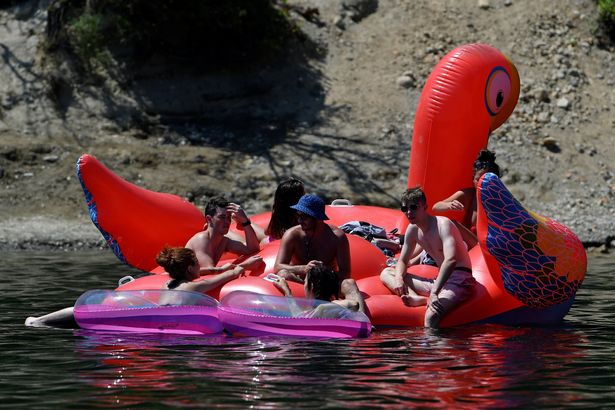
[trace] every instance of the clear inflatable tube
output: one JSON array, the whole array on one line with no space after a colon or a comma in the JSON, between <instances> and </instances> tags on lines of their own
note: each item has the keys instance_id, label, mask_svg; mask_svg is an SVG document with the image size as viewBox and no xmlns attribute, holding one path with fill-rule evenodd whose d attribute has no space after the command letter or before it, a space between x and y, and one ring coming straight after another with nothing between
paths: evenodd
<instances>
[{"instance_id":1,"label":"clear inflatable tube","mask_svg":"<svg viewBox=\"0 0 615 410\"><path fill-rule=\"evenodd\" d=\"M273 335L326 338L335 337L367 337L371 332L371 324L369 319L364 313L349 310L337 304L320 300L267 295L243 291L234 291L225 296L220 303L219 310L219 317L225 329L235 335L252 336Z\"/></svg>"},{"instance_id":2,"label":"clear inflatable tube","mask_svg":"<svg viewBox=\"0 0 615 410\"><path fill-rule=\"evenodd\" d=\"M124 291L90 290L79 297L75 304L74 311L75 319L81 328L102 331L115 331L161 333L194 334L207 334L218 333L222 331L222 326L218 318L217 311L218 301L208 296L200 293L175 290L142 290Z\"/></svg>"}]
</instances>

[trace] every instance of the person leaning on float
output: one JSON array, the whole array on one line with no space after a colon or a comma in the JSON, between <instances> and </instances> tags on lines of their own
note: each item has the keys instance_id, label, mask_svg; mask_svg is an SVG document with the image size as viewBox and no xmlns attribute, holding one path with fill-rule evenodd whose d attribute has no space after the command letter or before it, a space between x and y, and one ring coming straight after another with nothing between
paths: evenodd
<instances>
[{"instance_id":1,"label":"person leaning on float","mask_svg":"<svg viewBox=\"0 0 615 410\"><path fill-rule=\"evenodd\" d=\"M204 293L210 290L218 287L244 274L244 270L241 266L236 266L219 274L209 277L199 281L194 281L201 276L200 271L199 263L194 252L190 249L184 248L175 248L165 247L156 258L156 262L165 269L171 279L164 284L163 290L176 290L198 292ZM77 328L78 326L74 317L74 307L69 307L38 317L28 317L25 322L25 325L34 327L49 326L67 328ZM160 300L159 305L172 304L173 300ZM173 297L173 295L166 295L163 297Z\"/></svg>"},{"instance_id":2,"label":"person leaning on float","mask_svg":"<svg viewBox=\"0 0 615 410\"><path fill-rule=\"evenodd\" d=\"M461 224L466 228L475 232L476 226L477 205L476 200L476 185L484 173L490 172L500 177L500 168L495 161L496 155L491 151L485 149L480 151L473 165L473 186L457 191L449 197L441 201L437 202L432 206L432 210L436 212L461 211L465 211Z\"/></svg>"}]
</instances>

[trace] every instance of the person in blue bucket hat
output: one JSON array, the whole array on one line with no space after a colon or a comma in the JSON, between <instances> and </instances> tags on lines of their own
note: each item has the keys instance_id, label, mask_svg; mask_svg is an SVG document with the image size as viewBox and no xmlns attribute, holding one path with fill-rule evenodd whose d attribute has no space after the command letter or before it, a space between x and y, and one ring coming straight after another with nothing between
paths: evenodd
<instances>
[{"instance_id":1,"label":"person in blue bucket hat","mask_svg":"<svg viewBox=\"0 0 615 410\"><path fill-rule=\"evenodd\" d=\"M307 273L314 267L321 266L326 266L334 270L340 282L340 299L353 300L358 303L360 311L365 312L364 301L354 280L350 278L350 252L348 240L344 232L339 227L323 222L329 219L325 212L325 203L318 195L306 194L301 197L296 205L289 206L297 212L298 225L288 229L283 235L274 267L274 272L286 280L303 283Z\"/></svg>"},{"instance_id":2,"label":"person in blue bucket hat","mask_svg":"<svg viewBox=\"0 0 615 410\"><path fill-rule=\"evenodd\" d=\"M316 195L310 194L306 194L300 198L298 203L289 207L317 219L322 221L329 219L325 213L325 202L321 198Z\"/></svg>"}]
</instances>

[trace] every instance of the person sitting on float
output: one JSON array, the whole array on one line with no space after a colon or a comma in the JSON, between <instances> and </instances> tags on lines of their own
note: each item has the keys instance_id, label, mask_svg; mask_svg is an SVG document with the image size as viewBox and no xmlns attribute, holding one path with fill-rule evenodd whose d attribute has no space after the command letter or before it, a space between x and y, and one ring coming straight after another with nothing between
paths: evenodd
<instances>
[{"instance_id":1,"label":"person sitting on float","mask_svg":"<svg viewBox=\"0 0 615 410\"><path fill-rule=\"evenodd\" d=\"M395 267L387 267L381 273L381 280L388 289L400 296L406 306L418 306L428 304L424 321L426 327L438 327L442 318L455 307L471 296L476 282L472 275L471 263L466 246L459 231L454 223L446 217L430 215L427 210L427 198L420 187L406 189L401 198L402 210L410 222L404 236L404 242L400 256ZM407 268L417 245L419 245L436 261L439 271L435 280L430 280L409 274Z\"/></svg>"},{"instance_id":2,"label":"person sitting on float","mask_svg":"<svg viewBox=\"0 0 615 410\"><path fill-rule=\"evenodd\" d=\"M303 284L308 271L317 266L327 266L336 272L342 296L359 301L361 313L365 311L364 302L356 283L350 276L350 252L348 240L344 232L336 226L323 222L329 219L325 213L325 203L319 196L307 194L302 196L296 204L290 207L296 211L299 225L290 228L283 235L274 266L274 272L285 279Z\"/></svg>"},{"instance_id":3,"label":"person sitting on float","mask_svg":"<svg viewBox=\"0 0 615 410\"><path fill-rule=\"evenodd\" d=\"M432 210L437 212L458 211L466 211L461 223L465 228L475 231L477 210L476 195L476 185L484 173L490 172L500 176L500 168L495 161L496 154L489 150L485 149L480 151L476 160L473 165L473 186L459 190L444 200L437 202L432 206Z\"/></svg>"},{"instance_id":4,"label":"person sitting on float","mask_svg":"<svg viewBox=\"0 0 615 410\"><path fill-rule=\"evenodd\" d=\"M265 230L260 225L253 223L251 224L261 245L266 245L275 240L279 240L287 229L298 224L295 211L289 207L296 203L305 193L304 185L302 181L293 177L289 177L281 182L277 187L274 196L274 200L270 220ZM239 232L229 231L227 237L243 242L245 240ZM237 229L242 231L242 227L238 224Z\"/></svg>"},{"instance_id":5,"label":"person sitting on float","mask_svg":"<svg viewBox=\"0 0 615 410\"><path fill-rule=\"evenodd\" d=\"M289 305L293 316L297 316L315 318L341 318L339 306L357 313L360 309L362 302L351 298L337 299L340 292L340 284L336 273L329 267L322 265L318 265L310 268L306 274L304 285L305 295L306 299L314 299L331 302L319 305L309 312L304 312L297 306L287 282L284 278L278 276L273 283L286 297L290 298Z\"/></svg>"},{"instance_id":6,"label":"person sitting on float","mask_svg":"<svg viewBox=\"0 0 615 410\"><path fill-rule=\"evenodd\" d=\"M194 280L201 277L199 263L194 252L190 249L165 247L156 258L156 262L165 269L165 272L169 274L171 280L165 283L163 290L176 290L198 292L204 293L220 286L244 274L244 269L238 265L220 274L198 281ZM25 325L34 327L49 326L65 328L79 328L74 318L74 307L69 307L38 317L27 317ZM173 301L167 298L173 299L173 295L162 294L159 305L173 304Z\"/></svg>"},{"instance_id":7,"label":"person sitting on float","mask_svg":"<svg viewBox=\"0 0 615 410\"><path fill-rule=\"evenodd\" d=\"M230 202L223 197L218 196L209 200L205 207L205 215L207 222L206 229L197 233L186 243L185 247L194 251L199 262L201 274L215 274L224 272L234 269L236 265L231 263L227 263L221 266L216 266L224 252L229 252L239 255L250 255L259 251L259 242L250 220L243 209L237 204ZM238 265L244 269L252 271L263 270L265 265L260 256L255 255L248 257ZM245 234L245 242L230 238L226 236L230 228L231 218L242 226Z\"/></svg>"}]
</instances>

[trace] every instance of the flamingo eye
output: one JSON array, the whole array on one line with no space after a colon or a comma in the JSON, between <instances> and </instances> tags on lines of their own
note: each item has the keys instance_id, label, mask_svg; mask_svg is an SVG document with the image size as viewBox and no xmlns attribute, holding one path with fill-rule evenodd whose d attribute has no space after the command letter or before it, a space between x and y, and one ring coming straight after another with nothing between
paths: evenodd
<instances>
[{"instance_id":1,"label":"flamingo eye","mask_svg":"<svg viewBox=\"0 0 615 410\"><path fill-rule=\"evenodd\" d=\"M511 80L508 72L503 67L497 66L491 72L487 80L485 90L485 102L488 113L492 116L498 115L511 93Z\"/></svg>"}]
</instances>

